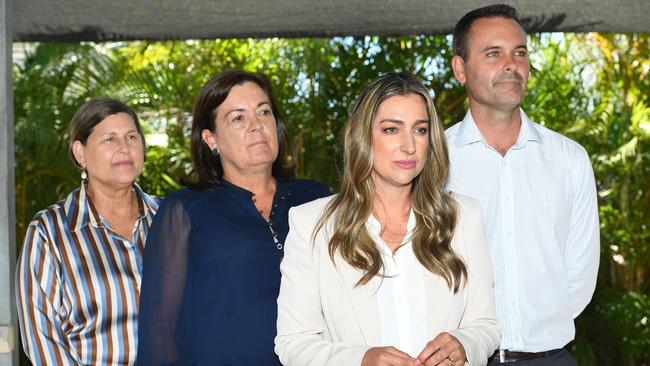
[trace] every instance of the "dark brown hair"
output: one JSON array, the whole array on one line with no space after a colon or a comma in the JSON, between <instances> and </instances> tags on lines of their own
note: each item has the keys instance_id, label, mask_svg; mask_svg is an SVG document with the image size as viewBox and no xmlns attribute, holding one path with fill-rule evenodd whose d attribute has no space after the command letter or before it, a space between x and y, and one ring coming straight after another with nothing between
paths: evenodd
<instances>
[{"instance_id":1,"label":"dark brown hair","mask_svg":"<svg viewBox=\"0 0 650 366\"><path fill-rule=\"evenodd\" d=\"M456 24L453 31L453 49L454 55L460 56L463 60L467 61L467 54L469 34L472 24L477 20L484 18L494 18L498 17L515 20L523 30L521 22L518 17L517 10L511 6L503 4L495 4L475 9L465 14Z\"/></svg>"},{"instance_id":2,"label":"dark brown hair","mask_svg":"<svg viewBox=\"0 0 650 366\"><path fill-rule=\"evenodd\" d=\"M203 141L201 133L205 129L214 133L216 129L216 123L217 109L225 100L233 87L248 82L252 82L256 84L263 90L270 100L272 112L275 117L278 143L278 155L272 166L272 176L279 180L285 180L293 178L295 169L294 165L288 165L285 161L288 146L286 129L281 119L278 106L276 102L269 82L266 76L261 74L248 72L236 69L231 69L217 74L210 79L199 92L196 98L194 106L190 143L191 155L195 170L198 176L198 181L187 185L195 189L206 189L222 181L223 171L219 158L214 156L208 145Z\"/></svg>"},{"instance_id":3,"label":"dark brown hair","mask_svg":"<svg viewBox=\"0 0 650 366\"><path fill-rule=\"evenodd\" d=\"M143 146L146 151L144 134L137 115L133 109L124 103L115 99L104 97L97 97L87 102L80 107L73 117L70 123L69 157L76 166L81 168L74 155L72 149L73 142L78 140L84 145L86 145L88 138L92 133L95 127L105 119L110 116L120 113L125 113L129 115L133 121L137 131L141 137Z\"/></svg>"}]
</instances>

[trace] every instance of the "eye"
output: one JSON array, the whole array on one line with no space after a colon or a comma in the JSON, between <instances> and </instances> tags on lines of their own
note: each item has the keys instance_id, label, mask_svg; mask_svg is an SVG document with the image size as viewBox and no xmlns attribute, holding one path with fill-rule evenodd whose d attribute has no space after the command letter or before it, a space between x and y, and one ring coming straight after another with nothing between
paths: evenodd
<instances>
[{"instance_id":1,"label":"eye","mask_svg":"<svg viewBox=\"0 0 650 366\"><path fill-rule=\"evenodd\" d=\"M235 115L232 119L231 121L234 122L240 122L244 120L244 116L240 114L241 115Z\"/></svg>"},{"instance_id":2,"label":"eye","mask_svg":"<svg viewBox=\"0 0 650 366\"><path fill-rule=\"evenodd\" d=\"M263 109L258 112L259 115L264 116L272 116L273 114L271 110L269 109Z\"/></svg>"},{"instance_id":3,"label":"eye","mask_svg":"<svg viewBox=\"0 0 650 366\"><path fill-rule=\"evenodd\" d=\"M397 128L395 127L388 127L383 129L383 132L387 134L393 134L397 133Z\"/></svg>"},{"instance_id":4,"label":"eye","mask_svg":"<svg viewBox=\"0 0 650 366\"><path fill-rule=\"evenodd\" d=\"M492 58L496 57L500 54L499 53L498 51L491 51L486 54L487 57Z\"/></svg>"},{"instance_id":5,"label":"eye","mask_svg":"<svg viewBox=\"0 0 650 366\"><path fill-rule=\"evenodd\" d=\"M129 134L128 136L127 134L127 139L130 140L137 140L139 139L139 135L137 134Z\"/></svg>"},{"instance_id":6,"label":"eye","mask_svg":"<svg viewBox=\"0 0 650 366\"><path fill-rule=\"evenodd\" d=\"M420 128L416 128L415 131L416 134L419 135L423 136L428 134L428 128L426 127L418 127Z\"/></svg>"},{"instance_id":7,"label":"eye","mask_svg":"<svg viewBox=\"0 0 650 366\"><path fill-rule=\"evenodd\" d=\"M107 142L113 142L115 141L115 137L113 136L109 136L105 138L104 141Z\"/></svg>"},{"instance_id":8,"label":"eye","mask_svg":"<svg viewBox=\"0 0 650 366\"><path fill-rule=\"evenodd\" d=\"M523 49L521 50L519 50L515 51L515 56L520 57L527 57L528 53L527 50Z\"/></svg>"}]
</instances>

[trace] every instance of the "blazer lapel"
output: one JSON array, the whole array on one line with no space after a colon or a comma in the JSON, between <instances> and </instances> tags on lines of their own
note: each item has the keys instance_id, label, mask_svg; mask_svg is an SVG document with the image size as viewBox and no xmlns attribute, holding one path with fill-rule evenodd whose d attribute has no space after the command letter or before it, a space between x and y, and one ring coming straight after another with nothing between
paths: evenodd
<instances>
[{"instance_id":1,"label":"blazer lapel","mask_svg":"<svg viewBox=\"0 0 650 366\"><path fill-rule=\"evenodd\" d=\"M363 336L366 345L376 346L381 344L381 337L376 294L378 281L376 277L367 284L354 287L363 274L362 271L352 267L339 256L337 256L337 267L348 294L351 306L357 320L359 328Z\"/></svg>"}]
</instances>

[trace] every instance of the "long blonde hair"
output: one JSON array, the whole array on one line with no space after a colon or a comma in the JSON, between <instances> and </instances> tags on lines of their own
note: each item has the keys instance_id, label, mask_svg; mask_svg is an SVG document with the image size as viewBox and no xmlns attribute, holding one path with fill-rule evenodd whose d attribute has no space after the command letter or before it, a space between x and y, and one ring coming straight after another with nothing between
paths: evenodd
<instances>
[{"instance_id":1,"label":"long blonde hair","mask_svg":"<svg viewBox=\"0 0 650 366\"><path fill-rule=\"evenodd\" d=\"M371 177L373 167L372 144L372 123L382 102L393 96L415 94L421 96L425 102L429 116L429 150L423 170L413 181L411 191L411 207L417 220L411 239L414 253L421 264L431 272L444 278L450 289L457 293L462 281L467 278L467 271L462 259L450 248L456 222L456 202L444 188L448 173L449 161L444 131L438 120L433 102L425 87L414 77L398 74L387 74L372 82L358 98L348 119L344 137L344 166L340 192L329 203L320 217L314 230L313 237L321 230L329 219L333 219L333 229L328 245L329 254L332 262L337 251L348 264L365 272L356 286L366 284L383 269L383 262L379 250L366 229L365 224L372 210L375 190Z\"/></svg>"}]
</instances>

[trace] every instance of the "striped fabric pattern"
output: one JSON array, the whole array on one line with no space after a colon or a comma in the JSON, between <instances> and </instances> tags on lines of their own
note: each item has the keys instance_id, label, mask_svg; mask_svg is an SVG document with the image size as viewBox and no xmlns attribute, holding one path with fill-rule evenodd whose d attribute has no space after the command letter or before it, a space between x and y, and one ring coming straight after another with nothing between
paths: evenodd
<instances>
[{"instance_id":1,"label":"striped fabric pattern","mask_svg":"<svg viewBox=\"0 0 650 366\"><path fill-rule=\"evenodd\" d=\"M135 363L137 346L137 319L144 245L148 231L160 201L143 192L138 185L133 185L138 197L140 215L135 224L131 238L126 239L113 232L106 221L102 219L89 199L83 186L69 194L67 198L36 214L27 231L17 268L16 281L16 294L21 333L24 350L35 365L131 365Z\"/></svg>"}]
</instances>

